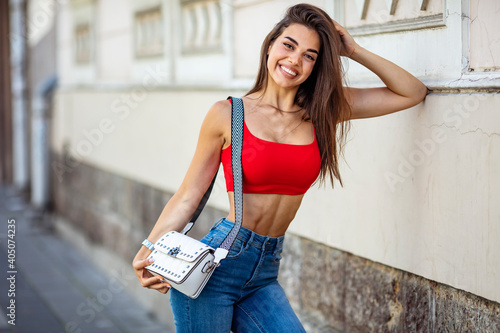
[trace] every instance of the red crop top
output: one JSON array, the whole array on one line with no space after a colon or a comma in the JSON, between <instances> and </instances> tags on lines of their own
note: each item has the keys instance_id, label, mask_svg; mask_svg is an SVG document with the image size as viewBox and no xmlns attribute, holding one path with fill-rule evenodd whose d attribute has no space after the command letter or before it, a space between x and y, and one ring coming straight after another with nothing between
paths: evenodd
<instances>
[{"instance_id":1,"label":"red crop top","mask_svg":"<svg viewBox=\"0 0 500 333\"><path fill-rule=\"evenodd\" d=\"M242 155L243 187L243 193L281 194L292 195L304 194L318 177L321 165L321 159L315 133L314 140L311 144L303 145L282 144L257 138L250 132L244 122L243 148ZM231 151L230 146L222 150L221 159L223 165L227 191L234 191L231 161Z\"/></svg>"}]
</instances>

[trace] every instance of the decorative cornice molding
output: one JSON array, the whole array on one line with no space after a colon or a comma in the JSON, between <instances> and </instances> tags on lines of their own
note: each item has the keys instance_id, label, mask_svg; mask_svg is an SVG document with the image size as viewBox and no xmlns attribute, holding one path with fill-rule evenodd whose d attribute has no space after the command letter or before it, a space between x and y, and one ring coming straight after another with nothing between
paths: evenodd
<instances>
[{"instance_id":1,"label":"decorative cornice molding","mask_svg":"<svg viewBox=\"0 0 500 333\"><path fill-rule=\"evenodd\" d=\"M386 33L391 33L414 30L436 28L441 28L446 26L444 14L437 14L428 16L424 16L410 19L390 21L382 24L369 24L357 27L349 28L349 33L354 36L365 36Z\"/></svg>"}]
</instances>

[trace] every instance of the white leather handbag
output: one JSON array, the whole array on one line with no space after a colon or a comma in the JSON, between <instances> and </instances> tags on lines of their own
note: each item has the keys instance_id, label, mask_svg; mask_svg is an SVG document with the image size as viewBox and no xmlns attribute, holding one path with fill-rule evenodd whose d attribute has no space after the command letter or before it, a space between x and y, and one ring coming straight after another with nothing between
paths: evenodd
<instances>
[{"instance_id":1,"label":"white leather handbag","mask_svg":"<svg viewBox=\"0 0 500 333\"><path fill-rule=\"evenodd\" d=\"M235 224L220 246L215 249L185 234L191 229L206 203L213 187L215 176L210 186L206 192L191 220L182 233L171 231L165 234L151 248L152 252L147 258L154 258L154 262L145 268L155 275L159 275L175 289L192 298L197 298L210 278L215 269L227 255L241 227L243 214L241 157L243 140L243 124L244 116L242 99L230 97L232 104L231 131L231 153L235 202Z\"/></svg>"},{"instance_id":2,"label":"white leather handbag","mask_svg":"<svg viewBox=\"0 0 500 333\"><path fill-rule=\"evenodd\" d=\"M154 263L146 267L149 271L156 275L161 275L172 287L193 298L198 297L217 265L215 262L215 249L201 242L183 234L175 231L171 231L162 236L154 245L154 249L149 257L155 259ZM224 259L221 255L218 260Z\"/></svg>"}]
</instances>

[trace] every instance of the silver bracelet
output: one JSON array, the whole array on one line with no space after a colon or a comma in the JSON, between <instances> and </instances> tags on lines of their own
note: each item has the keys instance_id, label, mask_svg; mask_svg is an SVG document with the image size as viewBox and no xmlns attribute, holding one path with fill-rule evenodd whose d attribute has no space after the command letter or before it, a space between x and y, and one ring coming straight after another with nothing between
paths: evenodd
<instances>
[{"instance_id":1,"label":"silver bracelet","mask_svg":"<svg viewBox=\"0 0 500 333\"><path fill-rule=\"evenodd\" d=\"M155 250L154 249L154 244L147 239L146 239L142 242L142 246L143 245L151 251Z\"/></svg>"}]
</instances>

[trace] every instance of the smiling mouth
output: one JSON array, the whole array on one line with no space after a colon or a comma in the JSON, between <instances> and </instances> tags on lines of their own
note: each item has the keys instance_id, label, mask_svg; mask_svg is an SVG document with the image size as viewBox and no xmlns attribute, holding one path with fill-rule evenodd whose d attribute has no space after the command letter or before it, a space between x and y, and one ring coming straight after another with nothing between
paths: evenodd
<instances>
[{"instance_id":1,"label":"smiling mouth","mask_svg":"<svg viewBox=\"0 0 500 333\"><path fill-rule=\"evenodd\" d=\"M293 76L297 76L297 73L281 65L280 64L280 68L285 72Z\"/></svg>"}]
</instances>

